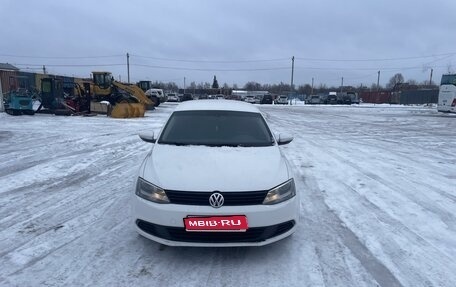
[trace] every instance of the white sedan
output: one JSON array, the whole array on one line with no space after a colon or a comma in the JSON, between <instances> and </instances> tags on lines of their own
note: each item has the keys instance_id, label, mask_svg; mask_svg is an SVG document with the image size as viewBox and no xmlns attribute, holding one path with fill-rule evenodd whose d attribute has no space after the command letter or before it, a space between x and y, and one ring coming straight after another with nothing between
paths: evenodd
<instances>
[{"instance_id":1,"label":"white sedan","mask_svg":"<svg viewBox=\"0 0 456 287\"><path fill-rule=\"evenodd\" d=\"M141 139L154 144L141 166L132 202L135 227L140 234L162 244L174 246L256 246L265 245L287 237L295 231L299 216L299 200L291 170L278 146L292 142L292 137L284 134L273 135L261 113L255 106L242 102L221 100L217 101L203 100L183 103L176 108L159 134L140 134Z\"/></svg>"}]
</instances>

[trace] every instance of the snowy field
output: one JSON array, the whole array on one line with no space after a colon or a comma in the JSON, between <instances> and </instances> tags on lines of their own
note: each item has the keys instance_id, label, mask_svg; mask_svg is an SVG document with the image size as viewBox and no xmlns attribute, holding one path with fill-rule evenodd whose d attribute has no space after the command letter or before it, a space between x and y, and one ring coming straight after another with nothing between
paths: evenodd
<instances>
[{"instance_id":1,"label":"snowy field","mask_svg":"<svg viewBox=\"0 0 456 287\"><path fill-rule=\"evenodd\" d=\"M58 117L47 115L12 117L0 112L0 286L345 286L456 286L456 116L438 114L435 109L419 107L361 106L260 106L274 131L291 132L296 139L282 150L293 166L298 189L301 193L301 220L296 233L291 237L268 246L257 248L174 248L161 246L136 234L129 213L129 200L140 163L151 146L136 137L139 132L158 130L176 105L168 103L140 119L117 120L104 117Z\"/></svg>"}]
</instances>

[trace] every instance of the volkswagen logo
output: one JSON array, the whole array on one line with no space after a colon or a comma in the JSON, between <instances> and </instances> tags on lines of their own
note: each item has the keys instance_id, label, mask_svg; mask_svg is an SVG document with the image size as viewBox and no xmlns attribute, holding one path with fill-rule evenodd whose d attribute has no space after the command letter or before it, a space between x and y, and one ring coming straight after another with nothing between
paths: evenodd
<instances>
[{"instance_id":1,"label":"volkswagen logo","mask_svg":"<svg viewBox=\"0 0 456 287\"><path fill-rule=\"evenodd\" d=\"M217 192L214 192L209 198L209 202L212 207L216 208L220 208L224 203L224 199L223 195Z\"/></svg>"}]
</instances>

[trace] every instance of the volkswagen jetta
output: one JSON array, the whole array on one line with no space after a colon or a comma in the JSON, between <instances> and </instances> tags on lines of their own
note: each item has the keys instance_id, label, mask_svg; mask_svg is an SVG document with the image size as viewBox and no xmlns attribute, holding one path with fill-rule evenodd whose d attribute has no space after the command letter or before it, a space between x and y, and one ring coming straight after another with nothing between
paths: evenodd
<instances>
[{"instance_id":1,"label":"volkswagen jetta","mask_svg":"<svg viewBox=\"0 0 456 287\"><path fill-rule=\"evenodd\" d=\"M299 215L299 200L291 170L279 147L292 141L292 137L284 134L273 135L260 111L255 106L242 102L222 100L218 101L203 100L183 103L178 106L168 119L161 132L156 137L153 133L140 135L141 139L154 144L141 165L132 202L135 227L140 234L162 244L176 246L257 246L271 243L291 235L295 230Z\"/></svg>"}]
</instances>

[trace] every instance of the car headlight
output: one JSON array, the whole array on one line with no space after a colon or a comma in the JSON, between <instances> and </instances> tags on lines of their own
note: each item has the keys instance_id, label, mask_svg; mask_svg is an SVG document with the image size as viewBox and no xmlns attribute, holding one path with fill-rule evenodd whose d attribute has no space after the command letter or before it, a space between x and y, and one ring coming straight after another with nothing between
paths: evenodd
<instances>
[{"instance_id":1,"label":"car headlight","mask_svg":"<svg viewBox=\"0 0 456 287\"><path fill-rule=\"evenodd\" d=\"M282 202L291 198L295 196L296 194L295 184L293 178L284 183L270 190L267 194L263 202L263 204L268 205L276 204Z\"/></svg>"},{"instance_id":2,"label":"car headlight","mask_svg":"<svg viewBox=\"0 0 456 287\"><path fill-rule=\"evenodd\" d=\"M150 183L139 177L137 181L135 194L140 197L147 200L157 203L168 203L170 202L164 190Z\"/></svg>"}]
</instances>

